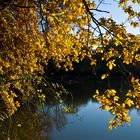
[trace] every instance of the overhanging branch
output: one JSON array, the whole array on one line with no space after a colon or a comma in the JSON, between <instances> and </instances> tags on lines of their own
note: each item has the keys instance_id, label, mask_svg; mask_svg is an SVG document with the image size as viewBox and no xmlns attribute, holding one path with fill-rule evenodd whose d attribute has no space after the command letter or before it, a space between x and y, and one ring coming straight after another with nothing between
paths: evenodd
<instances>
[{"instance_id":1,"label":"overhanging branch","mask_svg":"<svg viewBox=\"0 0 140 140\"><path fill-rule=\"evenodd\" d=\"M88 12L91 17L91 18L93 22L97 27L100 34L100 36L102 40L102 45L103 43L103 38L102 33L100 27L101 27L110 34L115 37L119 40L120 40L118 37L105 26L100 23L93 15L93 14L90 10L86 1L84 0L82 0L87 12Z\"/></svg>"}]
</instances>

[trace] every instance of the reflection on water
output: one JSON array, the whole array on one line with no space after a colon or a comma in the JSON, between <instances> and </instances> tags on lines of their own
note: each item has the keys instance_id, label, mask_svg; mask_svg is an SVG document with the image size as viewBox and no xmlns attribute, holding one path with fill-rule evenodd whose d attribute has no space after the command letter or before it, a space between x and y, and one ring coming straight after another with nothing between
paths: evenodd
<instances>
[{"instance_id":1,"label":"reflection on water","mask_svg":"<svg viewBox=\"0 0 140 140\"><path fill-rule=\"evenodd\" d=\"M1 124L0 131L0 140L94 140L92 139L99 140L132 140L132 139L136 140L140 140L139 129L140 131L140 112L133 108L131 108L129 114L131 117L131 121L129 125L126 124L122 127L118 127L117 129L113 129L112 132L108 131L108 123L109 119L114 116L109 112L101 109L101 105L97 101L92 98L95 93L96 88L103 90L106 88L105 83L98 83L90 79L86 80L82 79L81 81L76 83L67 85L65 86L72 94L70 97L64 98L64 104L61 105L56 103L50 104L45 103L44 107L36 107L27 105L24 107L11 118L6 120ZM111 85L114 88L118 90L126 90L127 88L124 84L122 89L122 83L117 82ZM124 96L120 95L120 97L123 101ZM97 85L101 85L98 88Z\"/></svg>"}]
</instances>

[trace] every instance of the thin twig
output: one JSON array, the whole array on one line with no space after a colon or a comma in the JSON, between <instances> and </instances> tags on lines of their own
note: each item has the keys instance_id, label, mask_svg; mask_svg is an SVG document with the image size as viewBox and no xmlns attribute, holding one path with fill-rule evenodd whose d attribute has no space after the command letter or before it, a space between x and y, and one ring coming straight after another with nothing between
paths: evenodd
<instances>
[{"instance_id":1,"label":"thin twig","mask_svg":"<svg viewBox=\"0 0 140 140\"><path fill-rule=\"evenodd\" d=\"M103 43L103 38L102 33L100 27L101 27L110 34L119 40L120 40L114 33L105 26L100 23L93 15L93 14L90 10L85 0L82 0L85 7L87 11L90 15L92 19L93 23L95 23L100 33L101 39L102 37L102 41Z\"/></svg>"},{"instance_id":2,"label":"thin twig","mask_svg":"<svg viewBox=\"0 0 140 140\"><path fill-rule=\"evenodd\" d=\"M84 4L87 11L91 17L93 22L95 23L97 27L100 34L102 45L103 43L103 38L102 33L100 28L99 23L93 16L93 15L88 6L85 0L82 0Z\"/></svg>"},{"instance_id":3,"label":"thin twig","mask_svg":"<svg viewBox=\"0 0 140 140\"><path fill-rule=\"evenodd\" d=\"M101 0L97 6L96 9L98 9L98 8L104 0Z\"/></svg>"},{"instance_id":4,"label":"thin twig","mask_svg":"<svg viewBox=\"0 0 140 140\"><path fill-rule=\"evenodd\" d=\"M88 10L92 10L100 12L109 13L111 13L109 11L97 9L96 7L96 9L93 8Z\"/></svg>"}]
</instances>

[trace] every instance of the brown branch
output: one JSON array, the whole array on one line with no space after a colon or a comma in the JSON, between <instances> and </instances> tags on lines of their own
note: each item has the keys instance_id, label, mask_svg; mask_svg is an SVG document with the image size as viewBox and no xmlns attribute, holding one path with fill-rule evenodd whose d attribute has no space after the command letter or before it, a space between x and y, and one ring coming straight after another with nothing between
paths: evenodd
<instances>
[{"instance_id":1,"label":"brown branch","mask_svg":"<svg viewBox=\"0 0 140 140\"><path fill-rule=\"evenodd\" d=\"M10 7L15 1L16 0L12 0L10 3L5 5L6 4L1 4L3 7L0 11L3 11ZM5 7L4 8L4 6L5 6Z\"/></svg>"},{"instance_id":2,"label":"brown branch","mask_svg":"<svg viewBox=\"0 0 140 140\"><path fill-rule=\"evenodd\" d=\"M94 23L95 23L100 33L101 39L102 37L102 43L103 41L102 33L100 28L101 27L106 31L119 40L120 40L116 35L105 26L100 23L93 15L93 14L90 10L85 0L82 0L85 7L87 11L90 15L93 22Z\"/></svg>"},{"instance_id":3,"label":"brown branch","mask_svg":"<svg viewBox=\"0 0 140 140\"><path fill-rule=\"evenodd\" d=\"M14 4L11 6L14 6L20 8L35 8L35 6L30 6L18 5Z\"/></svg>"},{"instance_id":4,"label":"brown branch","mask_svg":"<svg viewBox=\"0 0 140 140\"><path fill-rule=\"evenodd\" d=\"M96 18L94 18L92 13L89 8L85 0L82 0L85 7L87 11L91 17L93 22L94 22L97 27L100 34L101 39L102 43L103 46L103 38L101 30L98 22L96 22L98 21L94 19Z\"/></svg>"}]
</instances>

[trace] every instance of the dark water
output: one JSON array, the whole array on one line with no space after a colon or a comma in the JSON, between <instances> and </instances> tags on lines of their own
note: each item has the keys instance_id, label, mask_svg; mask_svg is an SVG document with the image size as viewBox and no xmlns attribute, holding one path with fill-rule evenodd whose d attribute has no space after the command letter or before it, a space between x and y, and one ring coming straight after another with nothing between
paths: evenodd
<instances>
[{"instance_id":1,"label":"dark water","mask_svg":"<svg viewBox=\"0 0 140 140\"><path fill-rule=\"evenodd\" d=\"M39 106L35 107L31 107L27 105L18 112L11 118L6 120L1 124L0 133L0 140L132 140L132 139L136 140L140 140L140 112L134 108L130 110L131 122L130 124L126 124L122 127L118 127L117 129L114 129L110 132L108 129L108 122L112 115L108 111L104 111L100 109L100 104L95 100L91 97L94 95L96 86L100 83L93 82L95 81L87 80L82 80L82 82L75 82L74 85L69 84L65 87L72 93L72 98L64 98L64 104L62 105L56 103L52 104L48 104L46 103L44 107ZM111 86L115 85L118 90L122 83L118 82L111 85ZM99 85L101 89L106 87L105 83ZM72 110L63 110L66 107ZM125 90L127 87L122 88Z\"/></svg>"}]
</instances>

